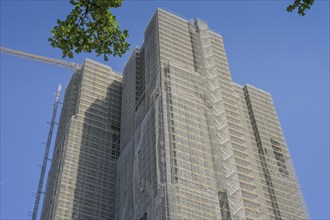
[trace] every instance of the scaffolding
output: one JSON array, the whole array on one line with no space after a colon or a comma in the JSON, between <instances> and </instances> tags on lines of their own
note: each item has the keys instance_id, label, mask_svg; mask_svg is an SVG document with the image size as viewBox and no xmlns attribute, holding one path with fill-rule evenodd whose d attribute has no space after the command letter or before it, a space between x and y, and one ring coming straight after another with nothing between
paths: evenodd
<instances>
[{"instance_id":1,"label":"scaffolding","mask_svg":"<svg viewBox=\"0 0 330 220\"><path fill-rule=\"evenodd\" d=\"M270 95L251 86L241 87L232 81L221 36L209 29L207 24L200 20L188 21L159 8L145 31L145 41L140 50L136 49L124 68L124 80L108 78L110 72L99 65L88 61L80 73L76 72L68 87L58 139L67 134L66 142L56 144L60 156L54 156L44 204L42 219L99 219L112 218L115 211L115 219L213 219L221 220L294 219L304 219L308 218L293 167ZM42 57L8 49L1 48L1 52L75 69L80 65ZM41 173L34 215L35 220L42 189L44 174ZM104 178L110 181L102 185ZM45 152L44 162L48 159Z\"/></svg>"},{"instance_id":2,"label":"scaffolding","mask_svg":"<svg viewBox=\"0 0 330 220\"><path fill-rule=\"evenodd\" d=\"M51 145L52 138L54 129L57 112L58 106L60 102L59 102L62 86L63 85L59 84L57 91L55 95L55 101L52 116L51 118L47 141L45 144L46 145L45 150L43 161L41 168L40 179L39 178L38 188L36 194L35 202L33 211L32 216L32 220L36 220L37 218L39 205L43 187L44 183L45 173L46 173L47 163L50 159L49 158L49 153Z\"/></svg>"},{"instance_id":3,"label":"scaffolding","mask_svg":"<svg viewBox=\"0 0 330 220\"><path fill-rule=\"evenodd\" d=\"M204 76L205 90L204 95L206 98L207 105L211 106L212 112L209 116L209 121L216 126L215 132L211 135L217 142L217 146L215 151L221 155L222 168L224 172L225 191L219 193L227 196L221 196L222 200L226 200L229 202L226 206L230 209L234 219L240 218L244 218L245 214L244 206L241 197L240 187L238 179L237 172L234 160L230 137L230 134L226 117L223 98L222 97L220 86L218 82L219 74L216 73L215 57L212 50L212 43L207 24L199 20L196 20L195 24L199 34L200 46L200 53L202 56L202 61L204 68ZM230 215L226 215L226 219L231 219Z\"/></svg>"},{"instance_id":4,"label":"scaffolding","mask_svg":"<svg viewBox=\"0 0 330 220\"><path fill-rule=\"evenodd\" d=\"M268 130L272 127L280 131L280 127L269 96L262 100L263 93L248 95L259 101L251 102L246 99L243 88L232 81L221 36L209 29L207 24L199 19L195 22L186 20L159 8L145 30L145 40L142 46L145 55L133 53L124 70L123 86L122 131L121 153L118 160L117 205L117 219L202 219L233 220L282 219L304 219L306 212L300 207L304 200L299 197L299 186L293 176L294 171L291 167L283 136L280 132ZM261 148L268 148L268 155L262 155ZM145 65L142 79L139 64ZM254 111L255 120L248 116ZM261 134L254 132L258 125ZM139 99L142 89L144 98ZM262 139L262 145L255 139ZM290 205L287 198L292 198Z\"/></svg>"}]
</instances>

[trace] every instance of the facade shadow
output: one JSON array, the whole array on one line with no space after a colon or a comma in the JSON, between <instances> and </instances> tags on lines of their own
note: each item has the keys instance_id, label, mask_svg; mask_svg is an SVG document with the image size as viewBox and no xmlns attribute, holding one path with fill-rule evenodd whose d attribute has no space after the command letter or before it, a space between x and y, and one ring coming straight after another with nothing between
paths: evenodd
<instances>
[{"instance_id":1,"label":"facade shadow","mask_svg":"<svg viewBox=\"0 0 330 220\"><path fill-rule=\"evenodd\" d=\"M109 220L114 218L115 200L115 195L117 160L119 155L120 141L120 122L121 100L121 84L117 81L113 81L109 86L107 90L107 96L103 99L96 99L86 110L83 117L80 148L78 159L76 184L75 184L72 219L100 219ZM92 96L96 94L93 90L90 95Z\"/></svg>"}]
</instances>

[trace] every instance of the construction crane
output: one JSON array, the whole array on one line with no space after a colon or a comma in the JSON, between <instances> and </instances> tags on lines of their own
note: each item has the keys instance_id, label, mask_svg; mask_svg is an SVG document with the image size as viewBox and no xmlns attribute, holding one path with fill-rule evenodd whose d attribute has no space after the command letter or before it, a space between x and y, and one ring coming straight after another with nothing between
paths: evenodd
<instances>
[{"instance_id":1,"label":"construction crane","mask_svg":"<svg viewBox=\"0 0 330 220\"><path fill-rule=\"evenodd\" d=\"M47 163L50 159L49 158L49 154L54 128L56 118L57 110L59 104L59 100L62 87L61 84L58 87L55 100L49 131L47 140L45 150L43 161L41 168L41 172L37 191L35 194L35 202L33 211L32 216L32 220L36 220L37 218L39 207L40 200L44 183L44 178L46 173ZM24 52L3 47L0 47L1 54L3 53L21 58L28 59L47 64L50 64L76 70L80 69L80 65L76 63L45 57Z\"/></svg>"},{"instance_id":2,"label":"construction crane","mask_svg":"<svg viewBox=\"0 0 330 220\"><path fill-rule=\"evenodd\" d=\"M80 64L75 63L62 60L55 59L37 55L32 54L20 51L7 48L3 47L0 47L1 54L2 53L26 59L34 60L35 61L44 63L49 64L55 65L67 68L76 70L80 68Z\"/></svg>"},{"instance_id":3,"label":"construction crane","mask_svg":"<svg viewBox=\"0 0 330 220\"><path fill-rule=\"evenodd\" d=\"M54 125L56 124L55 120L56 120L57 109L59 104L60 95L62 87L61 83L60 85L59 83L58 89L56 93L55 101L51 120L50 125L47 141L45 144L46 146L43 161L41 168L41 172L38 187L38 189L36 193L36 197L33 211L32 216L32 220L36 220L37 218L38 210L41 196L44 183L44 178L46 173L47 163L49 159L49 153L51 145L52 136L53 136Z\"/></svg>"}]
</instances>

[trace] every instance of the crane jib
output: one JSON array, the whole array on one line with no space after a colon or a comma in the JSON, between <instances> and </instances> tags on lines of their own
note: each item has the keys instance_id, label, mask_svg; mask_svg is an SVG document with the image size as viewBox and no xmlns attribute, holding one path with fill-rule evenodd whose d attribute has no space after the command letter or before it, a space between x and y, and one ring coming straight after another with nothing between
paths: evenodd
<instances>
[{"instance_id":1,"label":"crane jib","mask_svg":"<svg viewBox=\"0 0 330 220\"><path fill-rule=\"evenodd\" d=\"M26 59L34 60L40 62L44 63L51 64L75 70L80 68L80 64L75 63L57 59L41 56L33 54L20 51L7 48L3 47L0 47L0 51L3 53L14 56Z\"/></svg>"}]
</instances>

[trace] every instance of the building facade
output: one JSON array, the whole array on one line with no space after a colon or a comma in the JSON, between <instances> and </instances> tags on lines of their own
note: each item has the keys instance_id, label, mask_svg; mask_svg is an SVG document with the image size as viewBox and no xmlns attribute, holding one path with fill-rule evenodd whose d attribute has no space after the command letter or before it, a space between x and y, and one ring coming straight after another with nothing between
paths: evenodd
<instances>
[{"instance_id":1,"label":"building facade","mask_svg":"<svg viewBox=\"0 0 330 220\"><path fill-rule=\"evenodd\" d=\"M135 219L142 220L151 219L217 219L221 220L236 219L288 219L308 219L308 215L292 163L270 94L249 85L241 86L232 81L221 35L209 29L207 23L201 20L187 20L162 9L158 9L145 30L144 43L140 48L135 48L124 69L123 77L104 65L89 60L85 61L82 69L74 74L66 91L42 213L42 219Z\"/></svg>"},{"instance_id":2,"label":"building facade","mask_svg":"<svg viewBox=\"0 0 330 220\"><path fill-rule=\"evenodd\" d=\"M270 94L249 85L241 86L232 81L228 65L221 35L209 29L207 24L201 20L189 21L159 8L151 20L145 31L144 42L140 49L135 49L124 69L122 97L121 150L117 166L116 219L274 219L307 219L308 216L292 164Z\"/></svg>"},{"instance_id":3,"label":"building facade","mask_svg":"<svg viewBox=\"0 0 330 220\"><path fill-rule=\"evenodd\" d=\"M50 171L48 177L46 192L41 215L41 219L49 220L56 219L113 219L114 207L115 207L114 198L115 192L116 164L119 153L120 129L121 95L121 84L122 76L112 71L110 67L87 59L80 70L75 72L67 87L63 104Z\"/></svg>"}]
</instances>

